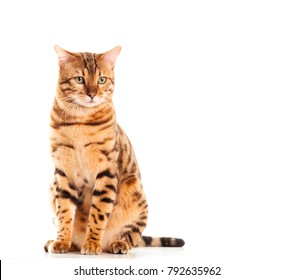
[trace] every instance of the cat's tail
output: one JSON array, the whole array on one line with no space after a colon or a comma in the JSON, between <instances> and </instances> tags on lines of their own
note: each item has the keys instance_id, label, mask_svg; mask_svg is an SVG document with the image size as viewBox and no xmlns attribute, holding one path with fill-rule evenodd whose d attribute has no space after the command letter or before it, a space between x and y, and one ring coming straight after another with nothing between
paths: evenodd
<instances>
[{"instance_id":1,"label":"cat's tail","mask_svg":"<svg viewBox=\"0 0 293 280\"><path fill-rule=\"evenodd\" d=\"M142 238L138 244L137 247L183 247L185 243L183 239L178 238L166 237L158 237L142 236Z\"/></svg>"}]
</instances>

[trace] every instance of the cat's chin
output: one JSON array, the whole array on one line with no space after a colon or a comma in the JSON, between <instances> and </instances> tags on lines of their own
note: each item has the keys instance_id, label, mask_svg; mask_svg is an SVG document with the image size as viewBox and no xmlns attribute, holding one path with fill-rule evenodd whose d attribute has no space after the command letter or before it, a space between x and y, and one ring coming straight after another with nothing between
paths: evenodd
<instances>
[{"instance_id":1,"label":"cat's chin","mask_svg":"<svg viewBox=\"0 0 293 280\"><path fill-rule=\"evenodd\" d=\"M82 101L79 100L75 102L82 107L91 108L97 107L103 102L101 101Z\"/></svg>"},{"instance_id":2,"label":"cat's chin","mask_svg":"<svg viewBox=\"0 0 293 280\"><path fill-rule=\"evenodd\" d=\"M85 104L84 102L81 106L85 107L90 108L98 107L101 103L102 102L96 103L98 102L86 102Z\"/></svg>"}]
</instances>

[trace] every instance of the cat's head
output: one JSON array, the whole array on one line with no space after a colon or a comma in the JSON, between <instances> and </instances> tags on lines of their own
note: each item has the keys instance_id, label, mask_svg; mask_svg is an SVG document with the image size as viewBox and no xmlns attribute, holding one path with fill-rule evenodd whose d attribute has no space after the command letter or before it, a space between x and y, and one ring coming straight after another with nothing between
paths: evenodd
<instances>
[{"instance_id":1,"label":"cat's head","mask_svg":"<svg viewBox=\"0 0 293 280\"><path fill-rule=\"evenodd\" d=\"M113 71L116 59L120 52L121 48L118 46L107 52L101 54L82 52L84 53L75 53L69 52L55 45L55 50L58 56L60 69L59 74L58 89L57 94L60 100L65 103L72 104L86 108L92 108L97 107L101 104L106 103L111 101L114 88L114 73Z\"/></svg>"}]
</instances>

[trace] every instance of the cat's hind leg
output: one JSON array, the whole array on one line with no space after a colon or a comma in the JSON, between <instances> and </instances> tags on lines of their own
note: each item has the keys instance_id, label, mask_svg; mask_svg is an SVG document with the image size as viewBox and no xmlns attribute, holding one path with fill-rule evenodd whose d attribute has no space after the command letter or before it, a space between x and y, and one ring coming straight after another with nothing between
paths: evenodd
<instances>
[{"instance_id":1,"label":"cat's hind leg","mask_svg":"<svg viewBox=\"0 0 293 280\"><path fill-rule=\"evenodd\" d=\"M114 209L111 215L109 223L109 229L116 226L119 220L121 226L120 231L115 237L112 241L109 247L109 252L116 254L126 254L132 247L136 247L140 241L142 233L147 224L148 212L148 208L144 192L142 187L141 182L139 177L133 175L128 177L121 183L120 188L119 196ZM123 224L120 222L123 221Z\"/></svg>"}]
</instances>

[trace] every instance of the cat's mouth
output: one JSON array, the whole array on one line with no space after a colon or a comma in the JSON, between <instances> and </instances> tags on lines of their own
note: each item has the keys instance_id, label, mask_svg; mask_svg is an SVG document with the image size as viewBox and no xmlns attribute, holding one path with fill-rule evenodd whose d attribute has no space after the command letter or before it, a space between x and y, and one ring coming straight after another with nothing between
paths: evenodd
<instances>
[{"instance_id":1,"label":"cat's mouth","mask_svg":"<svg viewBox=\"0 0 293 280\"><path fill-rule=\"evenodd\" d=\"M96 96L96 97L93 98L93 99L89 97L90 98L83 98L85 99L78 98L74 101L81 106L91 108L96 107L102 103L103 101L102 99Z\"/></svg>"}]
</instances>

